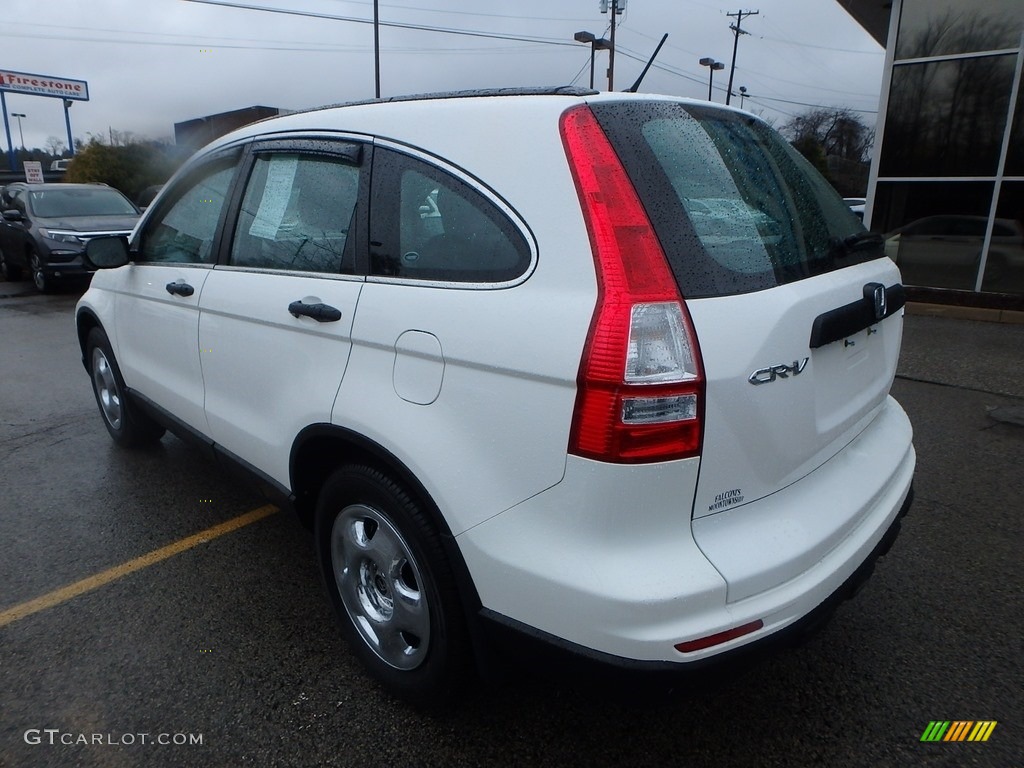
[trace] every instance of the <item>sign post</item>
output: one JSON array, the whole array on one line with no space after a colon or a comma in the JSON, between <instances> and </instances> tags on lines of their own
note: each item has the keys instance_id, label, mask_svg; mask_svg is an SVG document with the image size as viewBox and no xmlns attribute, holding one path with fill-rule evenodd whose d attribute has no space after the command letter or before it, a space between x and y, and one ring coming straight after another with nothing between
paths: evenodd
<instances>
[{"instance_id":1,"label":"sign post","mask_svg":"<svg viewBox=\"0 0 1024 768\"><path fill-rule=\"evenodd\" d=\"M5 133L7 142L8 164L11 171L15 171L15 156L10 129L9 120L4 91L0 88L0 109L3 113Z\"/></svg>"},{"instance_id":2,"label":"sign post","mask_svg":"<svg viewBox=\"0 0 1024 768\"><path fill-rule=\"evenodd\" d=\"M0 69L0 106L3 112L5 132L7 136L10 168L15 170L15 155L10 135L9 119L3 92L7 92L63 99L65 118L68 134L69 151L74 155L74 148L68 109L74 101L89 101L88 82L53 76L34 74Z\"/></svg>"}]
</instances>

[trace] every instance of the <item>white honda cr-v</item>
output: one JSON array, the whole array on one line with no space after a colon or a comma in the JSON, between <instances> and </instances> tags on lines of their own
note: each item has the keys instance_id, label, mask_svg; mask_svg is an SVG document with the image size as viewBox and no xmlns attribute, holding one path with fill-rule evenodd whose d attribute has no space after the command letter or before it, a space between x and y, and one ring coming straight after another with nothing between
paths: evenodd
<instances>
[{"instance_id":1,"label":"white honda cr-v","mask_svg":"<svg viewBox=\"0 0 1024 768\"><path fill-rule=\"evenodd\" d=\"M165 428L197 439L250 470L313 522L326 587L354 653L393 691L419 701L452 693L496 637L524 636L581 656L636 670L684 670L800 628L857 587L892 541L910 501L915 460L910 423L889 393L900 347L904 298L898 270L836 192L767 124L746 112L678 98L554 88L436 95L347 105L293 114L242 128L205 148L168 183L130 237L90 240L87 257L100 269L77 308L77 332L104 422L114 440L126 446L159 439Z\"/></svg>"}]
</instances>

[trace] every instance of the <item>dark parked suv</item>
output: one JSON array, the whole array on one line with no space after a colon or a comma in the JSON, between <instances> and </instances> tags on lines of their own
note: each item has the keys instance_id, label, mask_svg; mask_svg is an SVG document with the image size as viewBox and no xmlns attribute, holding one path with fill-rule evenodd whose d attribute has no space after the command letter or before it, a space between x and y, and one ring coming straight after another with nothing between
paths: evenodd
<instances>
[{"instance_id":1,"label":"dark parked suv","mask_svg":"<svg viewBox=\"0 0 1024 768\"><path fill-rule=\"evenodd\" d=\"M117 190L102 184L35 184L15 183L5 188L2 197L2 221L0 225L0 271L7 280L18 280L24 270L29 272L37 289L44 292L51 288L55 280L86 274L90 271L81 259L85 244L91 238L100 235L129 235L139 217L139 209Z\"/></svg>"}]
</instances>

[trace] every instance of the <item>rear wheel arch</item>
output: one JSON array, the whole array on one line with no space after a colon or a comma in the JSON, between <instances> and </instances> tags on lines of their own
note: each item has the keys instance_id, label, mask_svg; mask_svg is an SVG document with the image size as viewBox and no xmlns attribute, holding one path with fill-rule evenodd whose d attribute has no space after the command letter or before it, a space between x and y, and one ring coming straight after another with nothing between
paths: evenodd
<instances>
[{"instance_id":1,"label":"rear wheel arch","mask_svg":"<svg viewBox=\"0 0 1024 768\"><path fill-rule=\"evenodd\" d=\"M290 485L296 509L304 520L311 519L319 491L330 475L341 466L351 464L364 464L391 476L410 490L425 507L438 531L447 539L454 540L450 529L428 491L405 464L384 447L360 434L340 426L325 423L311 425L302 430L293 441L289 463Z\"/></svg>"},{"instance_id":2,"label":"rear wheel arch","mask_svg":"<svg viewBox=\"0 0 1024 768\"><path fill-rule=\"evenodd\" d=\"M481 602L460 549L447 523L433 499L412 471L389 451L375 442L351 430L331 424L316 424L304 428L293 442L289 463L290 485L295 509L303 523L312 528L319 491L336 470L347 465L363 465L376 469L395 480L413 495L437 531L455 576L465 614L470 625L470 632L475 636L475 620L481 607Z\"/></svg>"}]
</instances>

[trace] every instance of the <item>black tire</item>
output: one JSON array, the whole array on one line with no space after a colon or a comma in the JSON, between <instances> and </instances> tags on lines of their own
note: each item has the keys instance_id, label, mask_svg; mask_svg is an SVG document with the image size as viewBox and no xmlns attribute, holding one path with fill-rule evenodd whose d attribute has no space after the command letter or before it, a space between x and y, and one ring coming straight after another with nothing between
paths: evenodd
<instances>
[{"instance_id":1,"label":"black tire","mask_svg":"<svg viewBox=\"0 0 1024 768\"><path fill-rule=\"evenodd\" d=\"M36 289L41 293L49 293L53 287L53 280L47 277L43 264L37 252L31 249L27 255L27 259L29 267L29 271Z\"/></svg>"},{"instance_id":2,"label":"black tire","mask_svg":"<svg viewBox=\"0 0 1024 768\"><path fill-rule=\"evenodd\" d=\"M21 279L22 275L21 268L10 263L2 249L0 249L0 274L5 280L13 282Z\"/></svg>"},{"instance_id":3,"label":"black tire","mask_svg":"<svg viewBox=\"0 0 1024 768\"><path fill-rule=\"evenodd\" d=\"M469 678L471 652L457 588L438 533L414 497L388 475L368 466L350 465L336 471L325 484L318 497L315 526L316 545L324 583L348 644L370 673L391 693L415 705L445 706L454 702Z\"/></svg>"},{"instance_id":4,"label":"black tire","mask_svg":"<svg viewBox=\"0 0 1024 768\"><path fill-rule=\"evenodd\" d=\"M115 443L123 447L135 447L154 443L163 436L166 430L136 408L126 396L126 388L105 332L99 328L93 328L88 334L86 346L86 358L95 397L105 426Z\"/></svg>"}]
</instances>

